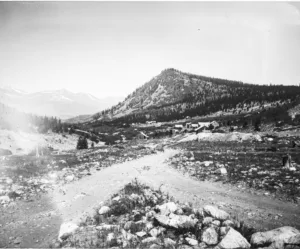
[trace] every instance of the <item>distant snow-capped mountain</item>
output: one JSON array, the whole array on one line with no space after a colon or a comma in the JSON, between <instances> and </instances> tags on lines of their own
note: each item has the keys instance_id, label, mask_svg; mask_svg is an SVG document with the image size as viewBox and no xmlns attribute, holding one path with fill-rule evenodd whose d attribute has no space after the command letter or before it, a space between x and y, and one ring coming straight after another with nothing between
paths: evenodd
<instances>
[{"instance_id":1,"label":"distant snow-capped mountain","mask_svg":"<svg viewBox=\"0 0 300 249\"><path fill-rule=\"evenodd\" d=\"M0 87L0 96L1 102L7 105L15 108L21 111L37 114L39 115L56 116L63 119L71 118L80 115L92 114L99 111L106 109L118 103L123 97L108 97L100 99L90 94L86 93L74 93L65 89L56 90L50 91L42 91L33 93L29 93L21 90L10 87Z\"/></svg>"}]
</instances>

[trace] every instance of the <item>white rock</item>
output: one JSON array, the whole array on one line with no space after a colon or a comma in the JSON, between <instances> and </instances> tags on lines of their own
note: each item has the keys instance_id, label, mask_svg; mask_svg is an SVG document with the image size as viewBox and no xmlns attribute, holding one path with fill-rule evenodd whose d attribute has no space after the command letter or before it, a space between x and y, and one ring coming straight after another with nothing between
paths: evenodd
<instances>
[{"instance_id":1,"label":"white rock","mask_svg":"<svg viewBox=\"0 0 300 249\"><path fill-rule=\"evenodd\" d=\"M223 175L227 174L227 172L226 168L222 168L224 167L218 169L217 168L216 173Z\"/></svg>"},{"instance_id":2,"label":"white rock","mask_svg":"<svg viewBox=\"0 0 300 249\"><path fill-rule=\"evenodd\" d=\"M53 179L53 180L58 178L58 177L57 173L51 172L48 174L49 178Z\"/></svg>"},{"instance_id":3,"label":"white rock","mask_svg":"<svg viewBox=\"0 0 300 249\"><path fill-rule=\"evenodd\" d=\"M213 164L213 161L205 161L201 163L203 164L207 167L212 164Z\"/></svg>"},{"instance_id":4,"label":"white rock","mask_svg":"<svg viewBox=\"0 0 300 249\"><path fill-rule=\"evenodd\" d=\"M176 215L172 213L168 216L164 215L156 215L155 218L161 225L165 226L169 226L177 229L180 228L191 228L195 226L198 221L198 219L192 219L192 218L185 215Z\"/></svg>"},{"instance_id":5,"label":"white rock","mask_svg":"<svg viewBox=\"0 0 300 249\"><path fill-rule=\"evenodd\" d=\"M75 177L74 175L69 175L65 177L65 180L69 182L73 181Z\"/></svg>"},{"instance_id":6,"label":"white rock","mask_svg":"<svg viewBox=\"0 0 300 249\"><path fill-rule=\"evenodd\" d=\"M115 234L114 233L110 233L107 235L107 239L105 239L109 242L113 240L114 238L115 240Z\"/></svg>"},{"instance_id":7,"label":"white rock","mask_svg":"<svg viewBox=\"0 0 300 249\"><path fill-rule=\"evenodd\" d=\"M0 196L0 202L1 204L5 204L9 202L10 200L9 196Z\"/></svg>"},{"instance_id":8,"label":"white rock","mask_svg":"<svg viewBox=\"0 0 300 249\"><path fill-rule=\"evenodd\" d=\"M281 242L286 243L290 238L300 234L300 231L292 227L288 226L283 226L285 227L282 227L265 232L259 232L255 233L251 236L251 240L250 243L255 246L258 246L266 244L270 244L274 242Z\"/></svg>"},{"instance_id":9,"label":"white rock","mask_svg":"<svg viewBox=\"0 0 300 249\"><path fill-rule=\"evenodd\" d=\"M178 209L177 205L173 202L167 202L169 203L165 203L161 205L158 207L161 213L162 214L166 214L173 213Z\"/></svg>"},{"instance_id":10,"label":"white rock","mask_svg":"<svg viewBox=\"0 0 300 249\"><path fill-rule=\"evenodd\" d=\"M103 215L109 212L110 210L111 209L107 206L103 206L99 209L98 213L101 215Z\"/></svg>"},{"instance_id":11,"label":"white rock","mask_svg":"<svg viewBox=\"0 0 300 249\"><path fill-rule=\"evenodd\" d=\"M143 231L139 232L138 232L135 234L139 237L145 237L143 236L147 235L147 233Z\"/></svg>"},{"instance_id":12,"label":"white rock","mask_svg":"<svg viewBox=\"0 0 300 249\"><path fill-rule=\"evenodd\" d=\"M208 227L210 228L205 229L201 237L201 240L207 244L208 245L216 245L218 242L218 234L214 228L212 227Z\"/></svg>"},{"instance_id":13,"label":"white rock","mask_svg":"<svg viewBox=\"0 0 300 249\"><path fill-rule=\"evenodd\" d=\"M79 227L74 223L70 222L66 222L66 223L61 224L58 238L60 241L64 240L76 231Z\"/></svg>"},{"instance_id":14,"label":"white rock","mask_svg":"<svg viewBox=\"0 0 300 249\"><path fill-rule=\"evenodd\" d=\"M223 221L222 225L225 226L230 226L230 227L234 226L234 222L230 220L226 220L224 221Z\"/></svg>"},{"instance_id":15,"label":"white rock","mask_svg":"<svg viewBox=\"0 0 300 249\"><path fill-rule=\"evenodd\" d=\"M158 228L154 228L150 230L149 234L153 237L157 237L166 230L165 228L161 227L156 227Z\"/></svg>"},{"instance_id":16,"label":"white rock","mask_svg":"<svg viewBox=\"0 0 300 249\"><path fill-rule=\"evenodd\" d=\"M111 200L118 201L120 200L120 196L117 196L115 197Z\"/></svg>"},{"instance_id":17,"label":"white rock","mask_svg":"<svg viewBox=\"0 0 300 249\"><path fill-rule=\"evenodd\" d=\"M226 235L218 245L221 249L247 249L251 247L251 246L245 238L238 232L232 228L230 228Z\"/></svg>"},{"instance_id":18,"label":"white rock","mask_svg":"<svg viewBox=\"0 0 300 249\"><path fill-rule=\"evenodd\" d=\"M221 220L225 220L229 219L230 215L226 212L217 208L217 207L212 206L208 205L206 205L205 207L204 205L203 211L208 215L216 219Z\"/></svg>"},{"instance_id":19,"label":"white rock","mask_svg":"<svg viewBox=\"0 0 300 249\"><path fill-rule=\"evenodd\" d=\"M177 243L173 240L169 238L164 238L164 246L167 248L174 248L174 247L176 244Z\"/></svg>"},{"instance_id":20,"label":"white rock","mask_svg":"<svg viewBox=\"0 0 300 249\"><path fill-rule=\"evenodd\" d=\"M204 226L205 225L208 225L212 223L213 222L213 218L211 217L205 217L202 222Z\"/></svg>"},{"instance_id":21,"label":"white rock","mask_svg":"<svg viewBox=\"0 0 300 249\"><path fill-rule=\"evenodd\" d=\"M185 239L188 243L189 245L194 246L198 245L198 241L194 239L190 238L185 238Z\"/></svg>"}]
</instances>

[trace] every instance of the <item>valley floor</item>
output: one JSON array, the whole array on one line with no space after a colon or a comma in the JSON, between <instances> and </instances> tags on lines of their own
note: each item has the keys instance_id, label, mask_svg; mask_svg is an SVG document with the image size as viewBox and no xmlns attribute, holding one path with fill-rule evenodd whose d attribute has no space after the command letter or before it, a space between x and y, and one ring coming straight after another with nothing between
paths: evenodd
<instances>
[{"instance_id":1,"label":"valley floor","mask_svg":"<svg viewBox=\"0 0 300 249\"><path fill-rule=\"evenodd\" d=\"M156 189L160 189L181 202L191 202L194 207L200 207L206 204L213 204L219 207L258 229L269 229L287 225L300 229L300 210L297 204L289 203L263 196L254 195L248 192L239 191L228 184L223 184L219 182L201 181L192 178L186 174L181 173L168 165L167 160L179 152L175 149L166 149L165 151L154 154L144 156L138 159L115 164L100 171L91 168L90 174L76 181L62 185L58 185L52 190L28 201L17 200L4 207L0 205L0 247L47 247L57 237L59 229L61 223L67 221L77 222L86 216L91 214L97 206L119 190L126 184L136 178L140 181Z\"/></svg>"}]
</instances>

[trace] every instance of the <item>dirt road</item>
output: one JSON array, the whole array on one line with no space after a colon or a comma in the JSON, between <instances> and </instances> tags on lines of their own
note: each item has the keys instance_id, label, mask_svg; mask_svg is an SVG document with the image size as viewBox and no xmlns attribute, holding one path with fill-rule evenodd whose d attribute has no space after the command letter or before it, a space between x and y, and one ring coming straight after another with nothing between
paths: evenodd
<instances>
[{"instance_id":1,"label":"dirt road","mask_svg":"<svg viewBox=\"0 0 300 249\"><path fill-rule=\"evenodd\" d=\"M52 192L33 202L18 202L10 208L1 209L0 246L5 247L48 247L51 240L57 236L60 224L65 221L79 221L82 216L93 212L94 207L99 206L100 202L105 200L111 195L135 178L155 188L161 187L163 191L168 193L180 202L191 202L196 207L201 207L206 204L212 204L216 205L259 229L264 228L272 228L284 225L289 225L300 228L300 209L296 204L286 203L263 196L258 196L235 190L229 185L224 185L220 183L204 182L197 181L178 172L163 162L167 159L178 152L174 150L167 150L157 154L151 155L132 161L114 165L101 171L94 171L91 176L87 176L79 181L71 183L62 187L58 187ZM15 237L20 237L20 243L14 243Z\"/></svg>"}]
</instances>

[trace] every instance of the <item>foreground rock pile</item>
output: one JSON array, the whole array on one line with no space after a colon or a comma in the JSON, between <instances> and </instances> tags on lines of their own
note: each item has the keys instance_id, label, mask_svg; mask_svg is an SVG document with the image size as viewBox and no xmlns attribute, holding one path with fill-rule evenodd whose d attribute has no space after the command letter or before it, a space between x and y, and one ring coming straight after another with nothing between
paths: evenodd
<instances>
[{"instance_id":1,"label":"foreground rock pile","mask_svg":"<svg viewBox=\"0 0 300 249\"><path fill-rule=\"evenodd\" d=\"M217 248L221 249L248 248L292 248L288 246L300 245L300 232L294 228L286 227L266 232L256 232L252 229L245 226L243 223L231 218L228 213L213 206L205 206L202 208L194 208L187 203L181 204L173 202L170 198L159 191L154 191L148 187L135 182L128 185L110 200L97 209L94 217L89 217L79 225L71 223L62 223L58 240L54 246L69 247L73 247L106 248L110 247L119 248L179 248L183 249L196 248Z\"/></svg>"}]
</instances>

